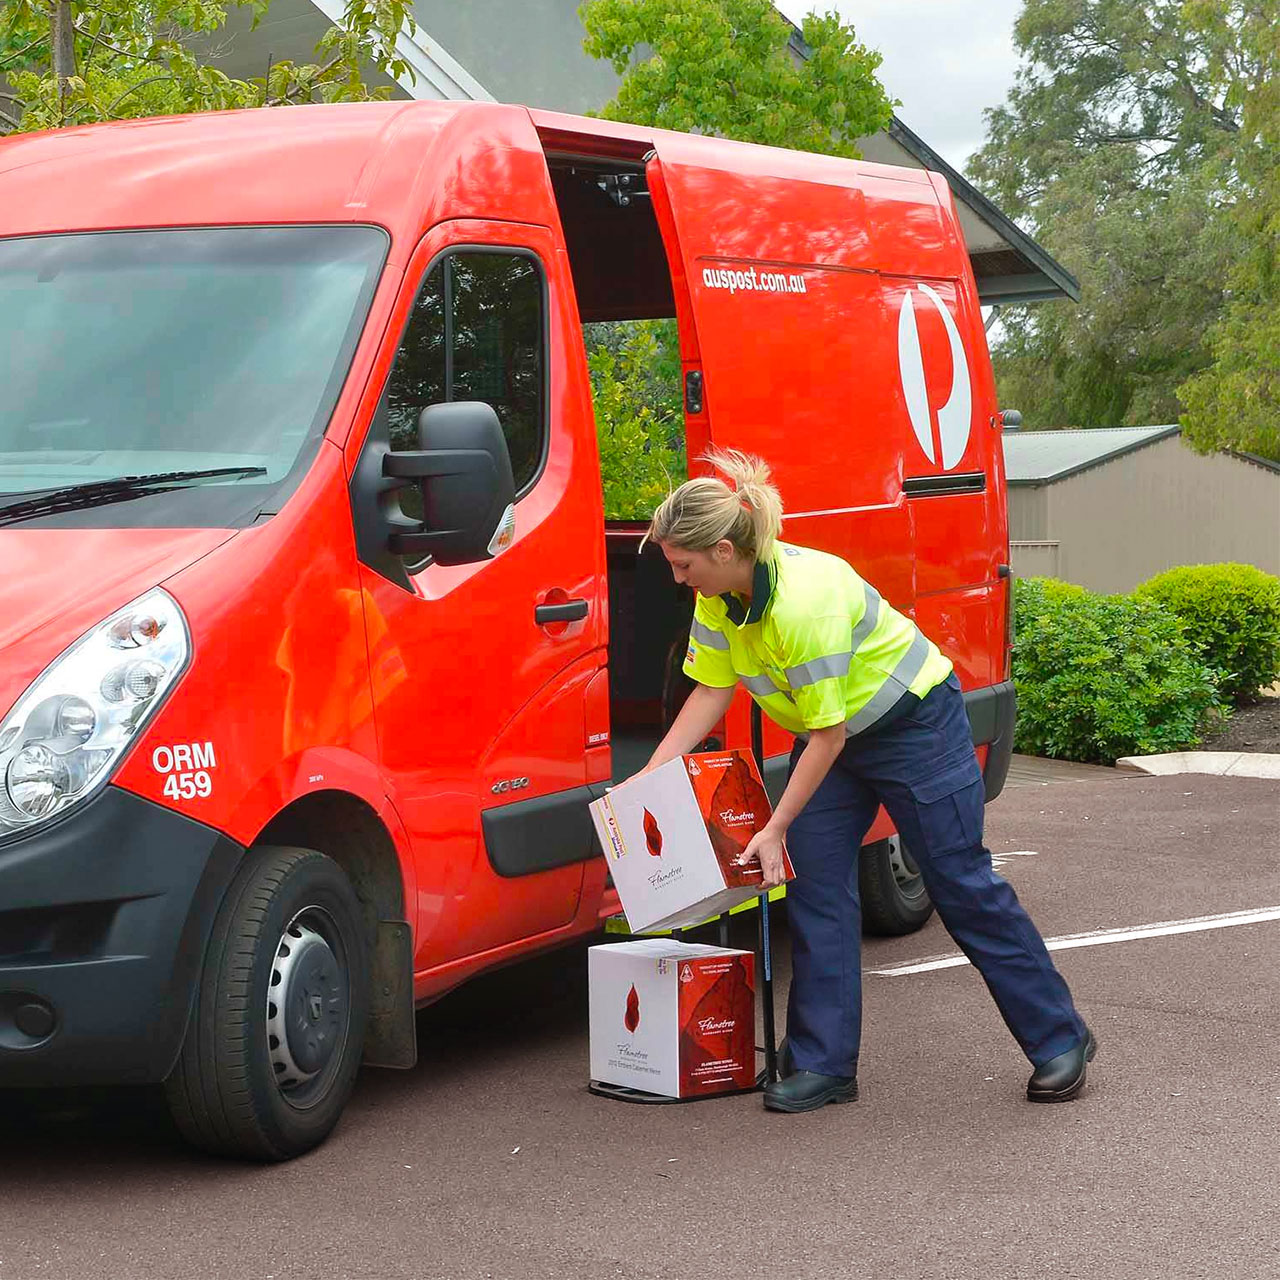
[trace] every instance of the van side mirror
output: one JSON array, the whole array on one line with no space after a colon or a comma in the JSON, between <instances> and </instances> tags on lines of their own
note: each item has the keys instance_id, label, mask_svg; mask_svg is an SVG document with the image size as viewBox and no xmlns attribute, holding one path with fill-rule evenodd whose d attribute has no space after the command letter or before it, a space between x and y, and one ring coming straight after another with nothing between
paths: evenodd
<instances>
[{"instance_id":1,"label":"van side mirror","mask_svg":"<svg viewBox=\"0 0 1280 1280\"><path fill-rule=\"evenodd\" d=\"M1023 423L1023 418L1021 412L1015 409L1007 409L999 412L999 418L1004 429L1020 429Z\"/></svg>"},{"instance_id":2,"label":"van side mirror","mask_svg":"<svg viewBox=\"0 0 1280 1280\"><path fill-rule=\"evenodd\" d=\"M508 447L495 411L483 402L459 401L429 406L421 413L418 430L420 451L387 452L383 460L383 475L417 485L422 492L424 520L418 531L391 533L388 545L395 554L416 558L431 556L438 564L451 565L473 563L494 557L508 546L514 531L514 482Z\"/></svg>"}]
</instances>

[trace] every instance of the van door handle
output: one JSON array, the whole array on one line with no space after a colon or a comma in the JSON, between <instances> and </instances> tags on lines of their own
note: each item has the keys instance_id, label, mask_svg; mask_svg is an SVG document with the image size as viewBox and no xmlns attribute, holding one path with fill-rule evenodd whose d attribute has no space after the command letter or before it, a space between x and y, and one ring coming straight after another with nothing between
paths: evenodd
<instances>
[{"instance_id":1,"label":"van door handle","mask_svg":"<svg viewBox=\"0 0 1280 1280\"><path fill-rule=\"evenodd\" d=\"M535 607L535 621L539 626L557 622L569 622L585 618L588 613L588 602L584 599L579 598L556 604L539 605Z\"/></svg>"}]
</instances>

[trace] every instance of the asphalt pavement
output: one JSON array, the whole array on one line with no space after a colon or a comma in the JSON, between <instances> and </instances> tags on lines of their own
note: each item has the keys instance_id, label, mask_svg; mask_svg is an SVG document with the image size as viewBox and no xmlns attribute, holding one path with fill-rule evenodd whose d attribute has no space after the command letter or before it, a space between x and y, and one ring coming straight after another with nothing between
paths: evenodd
<instances>
[{"instance_id":1,"label":"asphalt pavement","mask_svg":"<svg viewBox=\"0 0 1280 1280\"><path fill-rule=\"evenodd\" d=\"M752 1277L1020 1280L1024 1277L1265 1278L1280 1275L1280 919L1258 918L1280 907L1280 794L1274 781L1196 776L1148 777L1102 770L1061 778L1020 777L988 811L987 843L1047 938L1100 1044L1084 1095L1070 1105L1032 1106L1022 1096L1028 1069L972 968L942 964L956 952L937 919L909 938L867 941L861 1101L797 1117L763 1112L756 1094L658 1108L622 1104L587 1093L585 949L572 948L479 979L419 1015L420 1063L412 1072L365 1071L339 1130L318 1152L284 1166L248 1166L208 1159L183 1147L149 1092L0 1096L0 1280L52 1277L475 1278ZM779 1016L787 979L785 922L778 918ZM737 917L735 939L749 945L755 924Z\"/></svg>"}]
</instances>

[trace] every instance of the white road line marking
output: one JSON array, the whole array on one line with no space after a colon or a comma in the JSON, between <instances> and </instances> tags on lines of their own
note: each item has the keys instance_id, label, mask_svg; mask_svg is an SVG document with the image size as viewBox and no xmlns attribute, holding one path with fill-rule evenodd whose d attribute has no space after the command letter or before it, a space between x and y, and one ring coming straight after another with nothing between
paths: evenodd
<instances>
[{"instance_id":1,"label":"white road line marking","mask_svg":"<svg viewBox=\"0 0 1280 1280\"><path fill-rule=\"evenodd\" d=\"M1038 851L1013 851L993 852L992 857L993 868L998 869L1005 864L1006 860L1011 858L1040 856Z\"/></svg>"},{"instance_id":2,"label":"white road line marking","mask_svg":"<svg viewBox=\"0 0 1280 1280\"><path fill-rule=\"evenodd\" d=\"M1154 923L1149 925L1098 930L1046 939L1046 946L1049 951L1061 950L1201 931L1280 920L1280 906ZM969 961L964 955L954 954L864 971L870 975L893 977L968 965Z\"/></svg>"}]
</instances>

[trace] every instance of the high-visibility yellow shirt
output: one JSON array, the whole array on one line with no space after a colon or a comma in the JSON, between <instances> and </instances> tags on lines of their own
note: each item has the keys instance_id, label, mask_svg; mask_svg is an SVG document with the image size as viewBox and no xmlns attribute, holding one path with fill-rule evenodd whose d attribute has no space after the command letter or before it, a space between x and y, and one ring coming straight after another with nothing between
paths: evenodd
<instances>
[{"instance_id":1,"label":"high-visibility yellow shirt","mask_svg":"<svg viewBox=\"0 0 1280 1280\"><path fill-rule=\"evenodd\" d=\"M908 693L921 698L950 675L953 665L908 617L896 611L842 559L824 552L779 542L768 561L757 563L749 611L732 593L712 598L697 595L688 651L682 668L695 682L724 689L741 682L774 722L794 733L843 724L849 737L871 728Z\"/></svg>"}]
</instances>

